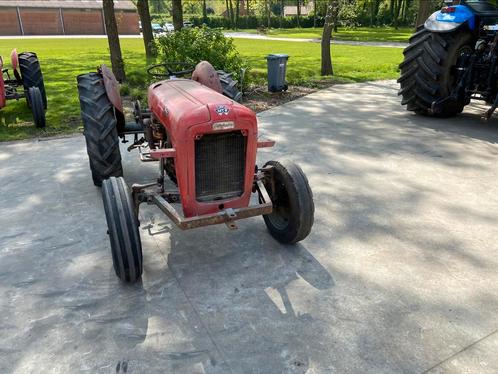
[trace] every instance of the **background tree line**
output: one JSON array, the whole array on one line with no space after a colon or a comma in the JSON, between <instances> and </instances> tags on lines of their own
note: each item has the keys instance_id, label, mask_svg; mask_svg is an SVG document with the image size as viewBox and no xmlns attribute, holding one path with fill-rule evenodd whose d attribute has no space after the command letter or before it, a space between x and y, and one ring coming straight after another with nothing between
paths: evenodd
<instances>
[{"instance_id":1,"label":"background tree line","mask_svg":"<svg viewBox=\"0 0 498 374\"><path fill-rule=\"evenodd\" d=\"M182 0L181 5L184 19L191 21L196 25L204 23L211 27L235 28L278 27L288 28L299 27L323 27L327 10L328 0ZM440 7L443 2L442 0L337 0L337 25L348 27L363 26L413 26L417 24L417 17L422 9L424 19L433 11ZM154 21L163 22L172 20L174 0L149 0L151 17ZM284 7L293 7L294 15L290 16L284 16Z\"/></svg>"},{"instance_id":2,"label":"background tree line","mask_svg":"<svg viewBox=\"0 0 498 374\"><path fill-rule=\"evenodd\" d=\"M140 16L145 49L147 57L154 57L156 54L151 26L151 22L158 17L172 17L175 31L181 30L184 26L184 15L198 24L209 24L214 18L213 14L220 14L225 21L220 27L240 28L265 26L270 27L287 27L318 26L323 28L322 41L322 75L333 75L333 70L330 52L330 42L331 34L339 25L352 27L361 25L378 26L389 24L395 27L402 25L417 25L423 23L427 16L441 4L442 0L151 0L133 0ZM114 0L103 0L104 15L108 37L113 70L119 82L126 79L114 12ZM292 6L293 15L285 15L286 6ZM303 13L305 12L308 22L304 22Z\"/></svg>"}]
</instances>

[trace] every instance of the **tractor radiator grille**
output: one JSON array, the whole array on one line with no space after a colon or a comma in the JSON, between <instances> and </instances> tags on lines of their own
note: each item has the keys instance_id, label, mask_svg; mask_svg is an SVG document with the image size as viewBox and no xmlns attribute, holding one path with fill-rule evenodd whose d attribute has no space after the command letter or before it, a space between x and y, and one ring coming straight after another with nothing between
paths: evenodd
<instances>
[{"instance_id":1,"label":"tractor radiator grille","mask_svg":"<svg viewBox=\"0 0 498 374\"><path fill-rule=\"evenodd\" d=\"M199 201L212 201L226 199L240 196L243 194L245 169L246 145L246 137L239 131L219 134L208 134L195 141L195 165L196 199Z\"/></svg>"}]
</instances>

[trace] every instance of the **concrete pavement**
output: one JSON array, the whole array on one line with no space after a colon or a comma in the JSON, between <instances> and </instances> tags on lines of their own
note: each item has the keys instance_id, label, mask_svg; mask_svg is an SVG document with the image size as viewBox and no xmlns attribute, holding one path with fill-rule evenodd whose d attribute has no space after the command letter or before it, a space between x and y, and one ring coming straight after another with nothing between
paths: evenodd
<instances>
[{"instance_id":1,"label":"concrete pavement","mask_svg":"<svg viewBox=\"0 0 498 374\"><path fill-rule=\"evenodd\" d=\"M234 38L250 39L265 40L273 40L293 42L308 42L319 43L322 41L318 38L292 38L276 37L258 34L254 34L246 32L223 32L226 36ZM405 48L409 43L399 42L387 42L365 41L341 40L332 40L331 44L345 45L368 46L382 47L395 48Z\"/></svg>"},{"instance_id":2,"label":"concrete pavement","mask_svg":"<svg viewBox=\"0 0 498 374\"><path fill-rule=\"evenodd\" d=\"M317 207L313 234L296 247L285 247L271 239L260 216L241 222L235 233L222 226L180 232L156 208L143 206L141 224L145 266L142 283L132 286L122 285L114 275L99 188L92 185L82 136L63 139L0 144L0 373L426 373L498 373L498 248L497 119L486 125L480 123L476 106L454 119L440 120L414 116L400 106L394 81L336 86L260 114L261 133L277 140L277 147L259 152L260 162L289 155L301 165L309 178ZM136 153L129 154L123 149L125 176L129 183L145 181L156 176L156 165L139 163Z\"/></svg>"}]
</instances>

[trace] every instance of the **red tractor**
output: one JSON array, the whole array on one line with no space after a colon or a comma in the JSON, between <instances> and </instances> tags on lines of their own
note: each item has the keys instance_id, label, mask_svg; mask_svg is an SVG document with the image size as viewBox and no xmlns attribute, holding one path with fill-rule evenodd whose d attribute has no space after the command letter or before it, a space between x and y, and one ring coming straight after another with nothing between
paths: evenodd
<instances>
[{"instance_id":1,"label":"red tractor","mask_svg":"<svg viewBox=\"0 0 498 374\"><path fill-rule=\"evenodd\" d=\"M101 186L115 273L124 282L134 282L142 275L142 250L139 229L138 209L141 203L154 204L183 230L223 223L231 229L237 229L236 220L262 215L271 235L281 243L290 244L303 240L310 233L314 218L314 204L311 190L306 177L301 168L289 160L269 161L261 168L256 166L256 149L275 145L273 141L258 138L257 118L253 111L221 94L222 90L217 73L208 62L202 62L195 68L180 68L163 65L167 72L163 74L153 73L157 77L169 76L170 80L163 80L151 85L148 90L148 108L141 108L139 101L134 104L134 122L125 122L118 83L110 70L103 65L97 72L77 76L81 112L90 164L94 185ZM124 139L127 134L135 138L128 150L137 149L142 162L156 161L159 165L159 177L147 184L133 184L130 190L124 180L118 138ZM183 214L173 206L176 202L181 204ZM252 194L257 194L257 203L251 203ZM178 79L192 72L192 79Z\"/></svg>"},{"instance_id":2,"label":"red tractor","mask_svg":"<svg viewBox=\"0 0 498 374\"><path fill-rule=\"evenodd\" d=\"M6 100L18 100L21 98L26 98L28 106L31 110L33 114L33 120L36 127L41 128L45 127L45 112L47 108L47 101L43 78L38 58L36 54L32 52L25 52L18 54L15 48L11 53L12 77L7 68L3 68L3 60L0 55L0 109L6 106ZM19 86L24 90L18 91Z\"/></svg>"}]
</instances>

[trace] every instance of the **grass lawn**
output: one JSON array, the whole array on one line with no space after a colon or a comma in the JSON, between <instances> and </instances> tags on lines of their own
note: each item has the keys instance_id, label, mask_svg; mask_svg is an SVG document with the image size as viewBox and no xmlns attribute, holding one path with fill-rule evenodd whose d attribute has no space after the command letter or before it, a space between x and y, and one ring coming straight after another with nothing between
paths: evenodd
<instances>
[{"instance_id":1,"label":"grass lawn","mask_svg":"<svg viewBox=\"0 0 498 374\"><path fill-rule=\"evenodd\" d=\"M336 40L368 41L401 42L407 42L409 38L414 32L414 28L400 28L396 30L392 27L359 27L353 29L339 28L337 32L332 33L332 38ZM266 35L271 37L292 38L298 38L321 39L323 28L293 28L291 29L271 29L267 31ZM256 29L246 30L240 29L241 32L257 33Z\"/></svg>"},{"instance_id":2,"label":"grass lawn","mask_svg":"<svg viewBox=\"0 0 498 374\"><path fill-rule=\"evenodd\" d=\"M109 63L107 39L9 39L0 41L0 55L8 62L11 49L15 47L20 51L36 51L40 59L45 81L48 98L47 128L43 130L35 129L31 122L31 114L24 99L18 102L8 101L7 106L0 111L0 141L20 139L36 136L52 135L77 131L81 124L79 114L79 103L77 95L76 76L85 72L94 71L100 63ZM251 68L250 76L255 83L265 83L266 63L265 56L270 53L286 53L290 55L287 77L290 84L301 84L312 85L314 80L324 79L319 76L320 60L320 46L315 43L306 43L236 39L234 43ZM402 61L402 50L394 48L364 47L341 45L332 46L332 52L335 71L334 81L343 82L356 82L380 79L395 79L398 74L397 65ZM121 44L125 61L128 79L128 91L134 96L145 94L146 76L144 72L147 65L143 50L142 39L121 39Z\"/></svg>"}]
</instances>

